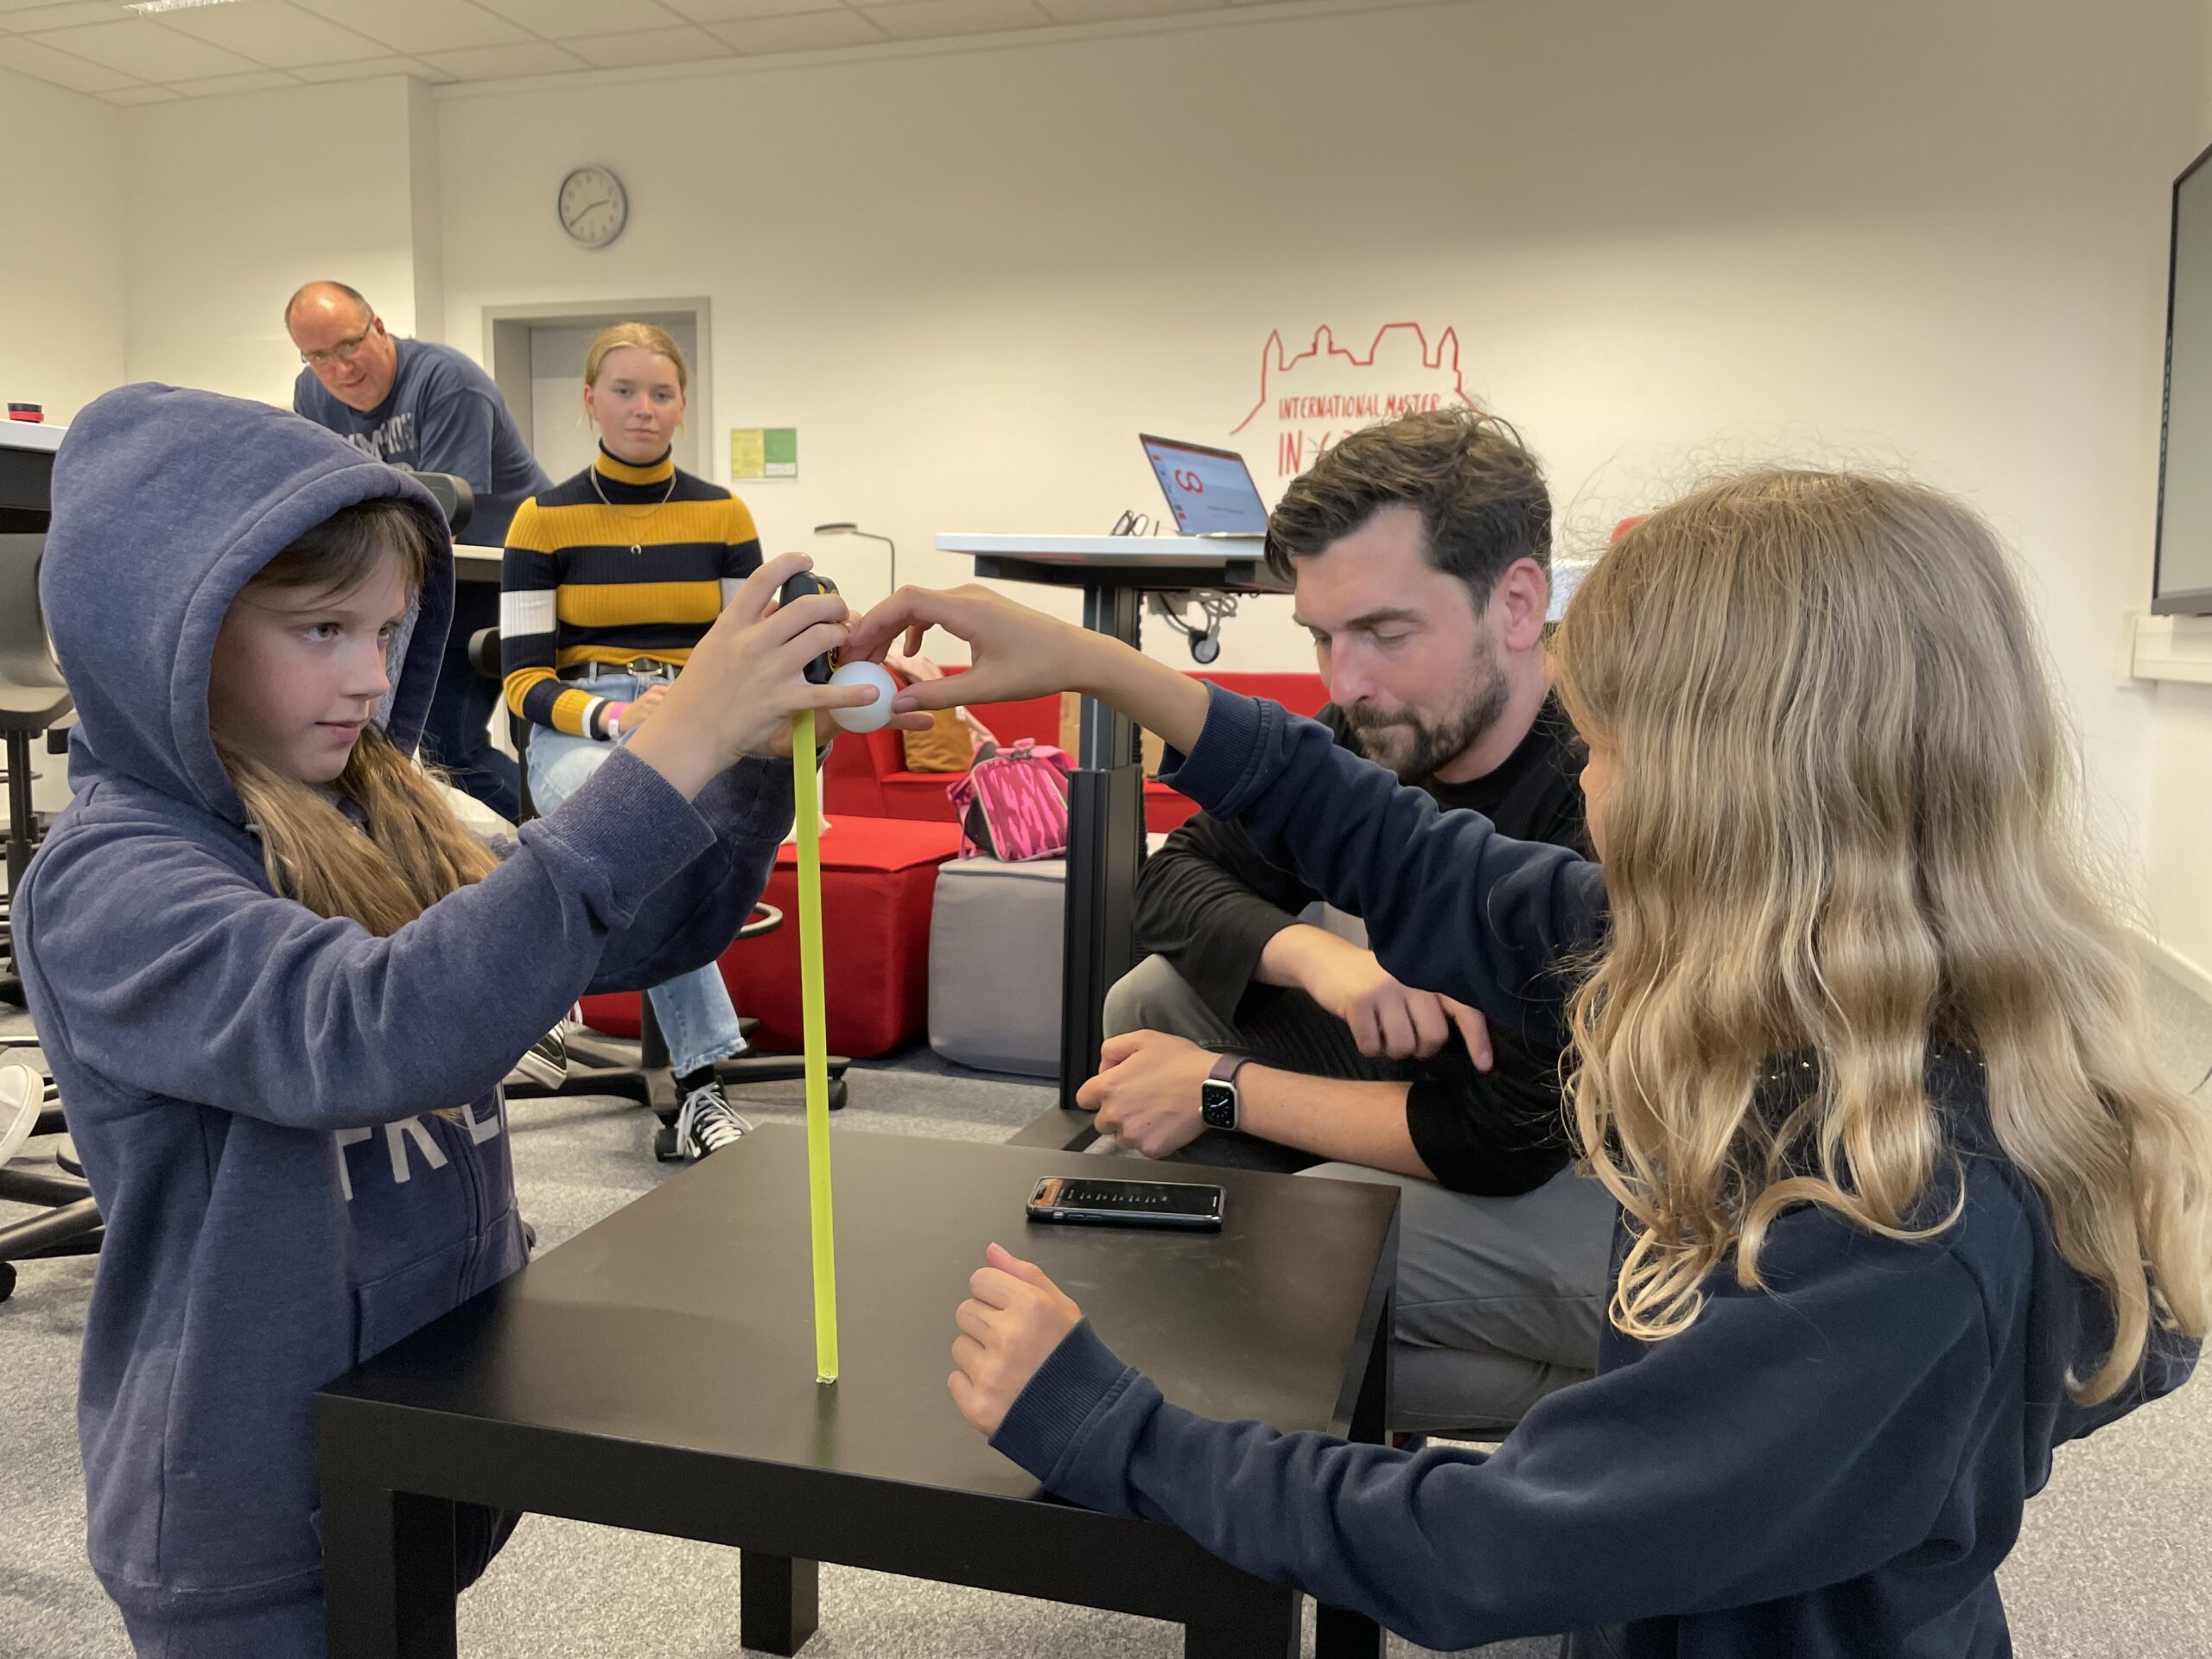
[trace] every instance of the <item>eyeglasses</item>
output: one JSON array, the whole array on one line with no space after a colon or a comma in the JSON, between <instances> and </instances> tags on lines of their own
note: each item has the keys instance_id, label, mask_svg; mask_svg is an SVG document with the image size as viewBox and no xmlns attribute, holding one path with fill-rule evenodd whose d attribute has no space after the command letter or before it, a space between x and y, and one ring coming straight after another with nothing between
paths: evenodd
<instances>
[{"instance_id":1,"label":"eyeglasses","mask_svg":"<svg viewBox=\"0 0 2212 1659\"><path fill-rule=\"evenodd\" d=\"M341 341L329 350L300 353L301 362L317 371L327 369L334 362L350 365L369 336L375 332L376 325L373 319L369 327L355 336Z\"/></svg>"}]
</instances>

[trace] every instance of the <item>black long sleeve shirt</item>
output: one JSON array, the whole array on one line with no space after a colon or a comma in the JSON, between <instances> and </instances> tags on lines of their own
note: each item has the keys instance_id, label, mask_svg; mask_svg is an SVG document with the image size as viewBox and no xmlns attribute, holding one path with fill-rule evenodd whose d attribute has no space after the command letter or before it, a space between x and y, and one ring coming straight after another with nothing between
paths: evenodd
<instances>
[{"instance_id":1,"label":"black long sleeve shirt","mask_svg":"<svg viewBox=\"0 0 2212 1659\"><path fill-rule=\"evenodd\" d=\"M1141 949L1164 957L1224 1022L1235 1024L1268 943L1320 895L1299 876L1262 856L1244 828L1202 812L1173 832L1159 852L1147 858L1137 890L1137 931ZM1570 1154L1561 1119L1558 1046L1493 1024L1494 1068L1477 1071L1457 1033L1411 1082L1407 1107L1408 1132L1420 1155L1443 1185L1466 1192L1511 1196L1540 1186L1564 1166ZM1419 780L1442 810L1472 809L1515 839L1550 842L1589 856L1591 851L1577 775L1582 760L1580 741L1555 702L1548 699L1526 736L1503 764L1481 778L1462 783ZM1365 759L1365 752L1344 716L1332 704L1318 715L1340 747Z\"/></svg>"}]
</instances>

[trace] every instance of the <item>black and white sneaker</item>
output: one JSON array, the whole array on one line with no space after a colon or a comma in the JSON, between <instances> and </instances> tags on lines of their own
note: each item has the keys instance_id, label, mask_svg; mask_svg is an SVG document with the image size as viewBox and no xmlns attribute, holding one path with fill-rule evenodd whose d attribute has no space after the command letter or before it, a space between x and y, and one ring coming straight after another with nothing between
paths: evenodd
<instances>
[{"instance_id":1,"label":"black and white sneaker","mask_svg":"<svg viewBox=\"0 0 2212 1659\"><path fill-rule=\"evenodd\" d=\"M719 1081L711 1081L684 1094L676 1125L676 1143L683 1159L695 1161L736 1142L753 1127L731 1107Z\"/></svg>"},{"instance_id":2,"label":"black and white sneaker","mask_svg":"<svg viewBox=\"0 0 2212 1659\"><path fill-rule=\"evenodd\" d=\"M0 1165L5 1165L32 1133L44 1103L45 1079L33 1066L17 1060L0 1064Z\"/></svg>"}]
</instances>

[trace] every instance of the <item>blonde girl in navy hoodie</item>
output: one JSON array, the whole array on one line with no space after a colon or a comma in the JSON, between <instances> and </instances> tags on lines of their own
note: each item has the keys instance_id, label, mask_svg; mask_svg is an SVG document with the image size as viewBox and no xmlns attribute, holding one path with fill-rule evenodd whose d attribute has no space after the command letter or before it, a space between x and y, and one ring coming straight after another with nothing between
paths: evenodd
<instances>
[{"instance_id":1,"label":"blonde girl in navy hoodie","mask_svg":"<svg viewBox=\"0 0 2212 1659\"><path fill-rule=\"evenodd\" d=\"M557 810L490 848L467 832L411 757L437 672L453 596L450 539L431 498L415 482L290 413L203 393L135 385L86 408L58 454L41 601L80 720L70 760L74 798L30 868L14 912L29 1004L107 1227L84 1342L79 1410L92 1562L142 1654L168 1659L310 1659L324 1651L319 1531L308 1420L312 1390L523 1264L499 1082L517 1058L587 990L647 985L710 960L758 896L793 812L786 725L791 713L855 700L804 682L804 664L845 637L842 604L825 596L771 609L777 586L807 563L797 555L769 562L736 592L651 726ZM485 1567L508 1523L479 1510L463 1516L456 1572L465 1585Z\"/></svg>"},{"instance_id":2,"label":"blonde girl in navy hoodie","mask_svg":"<svg viewBox=\"0 0 2212 1659\"><path fill-rule=\"evenodd\" d=\"M2199 1110L2163 1080L2147 1050L2131 948L2077 847L2075 775L2019 591L1986 525L1937 493L1871 477L1775 472L1714 485L1637 524L1600 561L1572 601L1556 641L1560 695L1591 748L1584 783L1602 868L1554 847L1514 842L1336 748L1325 728L1198 683L980 590L898 595L855 631L854 652L878 652L903 627L940 623L975 648L963 702L1077 688L1117 706L1180 753L1168 779L1367 925L1392 974L1573 1043L1568 1100L1587 1166L1622 1207L1615 1289L1597 1377L1541 1401L1497 1452L1403 1452L1204 1419L1164 1401L1037 1268L995 1246L957 1313L951 1392L966 1417L1055 1492L1096 1508L1164 1519L1246 1570L1361 1611L1433 1649L1575 1630L1575 1651L1651 1659L1991 1659L2012 1651L1994 1575L2059 1445L2180 1385L2212 1316L2212 1152Z\"/></svg>"}]
</instances>

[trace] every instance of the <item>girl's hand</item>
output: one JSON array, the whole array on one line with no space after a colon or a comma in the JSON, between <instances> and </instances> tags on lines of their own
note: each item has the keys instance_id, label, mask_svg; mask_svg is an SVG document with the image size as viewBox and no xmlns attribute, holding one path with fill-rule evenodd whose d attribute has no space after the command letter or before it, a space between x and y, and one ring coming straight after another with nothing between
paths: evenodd
<instances>
[{"instance_id":1,"label":"girl's hand","mask_svg":"<svg viewBox=\"0 0 2212 1659\"><path fill-rule=\"evenodd\" d=\"M903 633L906 654L916 654L929 627L939 626L969 645L972 662L966 674L912 684L893 702L902 711L1027 699L1071 689L1099 698L1186 754L1204 726L1208 697L1204 685L1103 634L1058 621L975 583L950 591L903 588L855 626L848 648L851 655L878 661Z\"/></svg>"},{"instance_id":2,"label":"girl's hand","mask_svg":"<svg viewBox=\"0 0 2212 1659\"><path fill-rule=\"evenodd\" d=\"M623 709L616 722L616 734L634 734L643 724L647 717L664 701L668 687L666 683L657 683L648 688L646 691Z\"/></svg>"},{"instance_id":3,"label":"girl's hand","mask_svg":"<svg viewBox=\"0 0 2212 1659\"><path fill-rule=\"evenodd\" d=\"M970 1276L969 1298L956 1309L956 1322L961 1332L950 1350L956 1368L948 1379L949 1389L963 1417L987 1437L995 1433L1011 1406L1045 1362L1081 1320L1082 1312L1039 1268L994 1243L987 1248L986 1265Z\"/></svg>"},{"instance_id":4,"label":"girl's hand","mask_svg":"<svg viewBox=\"0 0 2212 1659\"><path fill-rule=\"evenodd\" d=\"M804 554L788 553L762 565L750 575L697 646L652 718L628 745L629 752L658 771L690 799L714 777L749 753L767 751L798 710L860 706L873 696L866 687L817 685L804 680L803 670L812 658L845 645L849 613L841 597L813 594L779 608L774 598L783 582L812 565Z\"/></svg>"}]
</instances>

